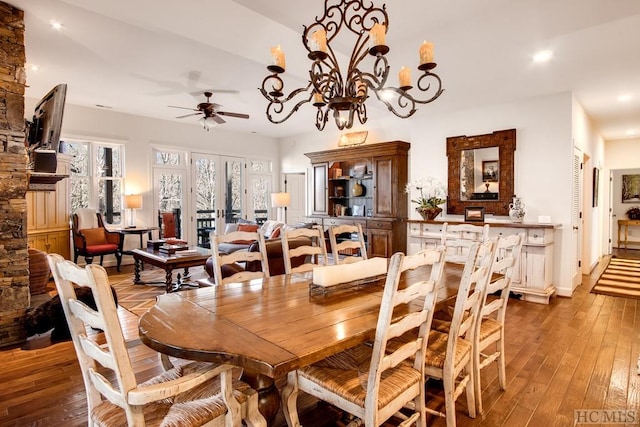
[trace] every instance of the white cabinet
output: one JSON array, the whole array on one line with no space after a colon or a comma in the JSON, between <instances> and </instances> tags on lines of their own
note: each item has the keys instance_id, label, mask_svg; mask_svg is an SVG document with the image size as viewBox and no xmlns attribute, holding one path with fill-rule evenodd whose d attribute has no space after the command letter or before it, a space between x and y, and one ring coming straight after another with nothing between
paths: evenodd
<instances>
[{"instance_id":1,"label":"white cabinet","mask_svg":"<svg viewBox=\"0 0 640 427\"><path fill-rule=\"evenodd\" d=\"M512 284L511 291L517 294L522 294L524 300L539 303L548 304L551 296L555 294L556 290L552 282L553 268L554 230L560 226L556 224L518 223L490 223L490 237L522 233L526 234L518 267L515 272ZM433 247L440 242L440 236L442 225L445 221L423 221L409 220L408 225L408 245L407 252L411 254L428 247ZM451 224L460 222L450 221Z\"/></svg>"}]
</instances>

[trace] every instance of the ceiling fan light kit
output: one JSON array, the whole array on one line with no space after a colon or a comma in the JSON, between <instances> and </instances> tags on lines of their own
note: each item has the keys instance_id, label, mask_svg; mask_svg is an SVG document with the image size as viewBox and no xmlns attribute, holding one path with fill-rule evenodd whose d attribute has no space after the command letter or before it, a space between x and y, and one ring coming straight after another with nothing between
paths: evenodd
<instances>
[{"instance_id":1,"label":"ceiling fan light kit","mask_svg":"<svg viewBox=\"0 0 640 427\"><path fill-rule=\"evenodd\" d=\"M199 103L195 109L187 107L174 106L170 105L171 108L177 108L190 110L195 112L176 117L177 118L183 118L193 116L202 115L199 121L207 131L217 126L227 122L220 116L248 119L249 115L240 113L236 113L221 111L222 105L210 102L210 99L213 93L205 90L204 94L206 98L206 102Z\"/></svg>"},{"instance_id":2,"label":"ceiling fan light kit","mask_svg":"<svg viewBox=\"0 0 640 427\"><path fill-rule=\"evenodd\" d=\"M316 129L323 130L331 114L339 130L352 128L355 115L362 125L367 121L366 101L372 92L396 117L407 118L415 113L417 104L427 104L438 98L443 92L441 78L431 71L436 67L433 57L433 45L425 40L419 50L420 61L417 68L420 74L415 85L425 98L420 100L408 92L413 89L410 69L402 67L399 73L398 87L387 86L390 68L386 55L390 49L385 43L386 32L390 26L385 3L381 8L363 5L364 0L325 0L324 14L308 26L303 26L302 42L311 61L310 80L306 86L294 89L286 96L284 90L284 82L281 77L286 68L285 55L279 45L271 49L272 63L266 67L271 72L262 82L261 93L269 102L266 112L268 120L276 124L283 123L306 102L317 108L316 119ZM355 35L356 39L346 72L342 73L331 43L343 28ZM366 58L373 59L371 71L362 71L361 65ZM291 108L285 110L285 103Z\"/></svg>"}]
</instances>

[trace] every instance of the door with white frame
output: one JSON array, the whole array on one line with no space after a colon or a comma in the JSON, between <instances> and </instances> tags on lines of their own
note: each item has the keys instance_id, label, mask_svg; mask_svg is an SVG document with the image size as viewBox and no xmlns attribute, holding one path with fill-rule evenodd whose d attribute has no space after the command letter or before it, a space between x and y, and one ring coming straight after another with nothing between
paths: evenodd
<instances>
[{"instance_id":1,"label":"door with white frame","mask_svg":"<svg viewBox=\"0 0 640 427\"><path fill-rule=\"evenodd\" d=\"M582 259L582 230L584 229L582 209L583 179L583 154L579 147L574 147L573 162L572 208L571 212L572 232L571 236L572 242L572 255L571 259L577 261L572 268L572 290L582 283L582 273L581 269Z\"/></svg>"},{"instance_id":2,"label":"door with white frame","mask_svg":"<svg viewBox=\"0 0 640 427\"><path fill-rule=\"evenodd\" d=\"M290 194L290 205L286 210L286 220L288 224L294 224L302 222L305 222L306 214L306 190L307 186L305 173L288 173L284 175L284 183L285 191Z\"/></svg>"},{"instance_id":3,"label":"door with white frame","mask_svg":"<svg viewBox=\"0 0 640 427\"><path fill-rule=\"evenodd\" d=\"M195 235L198 246L209 247L209 232L215 232L224 233L226 224L236 222L241 218L245 218L244 198L245 192L244 184L245 158L229 157L198 153L193 153L191 161L191 172L193 187L191 192L192 196L191 211L194 219L191 232Z\"/></svg>"},{"instance_id":4,"label":"door with white frame","mask_svg":"<svg viewBox=\"0 0 640 427\"><path fill-rule=\"evenodd\" d=\"M179 219L180 238L190 240L190 236L185 232L189 213L184 210L188 197L188 192L186 152L175 150L160 148L154 148L153 153L153 199L154 205L153 222L157 222L158 211L167 212L179 210L178 220Z\"/></svg>"},{"instance_id":5,"label":"door with white frame","mask_svg":"<svg viewBox=\"0 0 640 427\"><path fill-rule=\"evenodd\" d=\"M275 214L271 212L271 196L273 184L272 162L268 160L249 159L247 167L248 174L247 185L248 194L247 195L247 217L255 221L261 225L265 221L274 217Z\"/></svg>"}]
</instances>

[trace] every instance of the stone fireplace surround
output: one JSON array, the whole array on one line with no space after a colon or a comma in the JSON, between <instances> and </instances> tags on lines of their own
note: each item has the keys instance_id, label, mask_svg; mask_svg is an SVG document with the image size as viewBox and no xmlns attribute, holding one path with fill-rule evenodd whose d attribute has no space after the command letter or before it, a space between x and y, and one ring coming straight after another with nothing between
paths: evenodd
<instances>
[{"instance_id":1,"label":"stone fireplace surround","mask_svg":"<svg viewBox=\"0 0 640 427\"><path fill-rule=\"evenodd\" d=\"M26 221L27 160L25 146L24 96L26 80L25 68L24 23L24 12L4 2L0 2L0 347L24 341L25 335L23 324L24 314L30 303L27 238Z\"/></svg>"}]
</instances>

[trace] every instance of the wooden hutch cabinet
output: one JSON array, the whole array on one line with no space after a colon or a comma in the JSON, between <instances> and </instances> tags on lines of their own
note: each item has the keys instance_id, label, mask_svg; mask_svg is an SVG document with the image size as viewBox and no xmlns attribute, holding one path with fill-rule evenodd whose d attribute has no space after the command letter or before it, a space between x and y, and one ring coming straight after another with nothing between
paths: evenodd
<instances>
[{"instance_id":1,"label":"wooden hutch cabinet","mask_svg":"<svg viewBox=\"0 0 640 427\"><path fill-rule=\"evenodd\" d=\"M325 227L348 223L360 223L365 233L369 256L390 257L394 252L406 250L407 195L404 191L408 177L408 155L410 144L402 141L395 141L304 154L312 162L312 217Z\"/></svg>"},{"instance_id":2,"label":"wooden hutch cabinet","mask_svg":"<svg viewBox=\"0 0 640 427\"><path fill-rule=\"evenodd\" d=\"M54 184L30 184L29 189L26 194L27 208L27 230L28 246L49 253L57 253L70 260L70 185L69 178L59 180ZM71 156L57 154L57 175L70 175Z\"/></svg>"}]
</instances>

